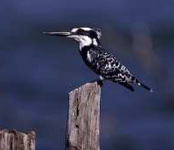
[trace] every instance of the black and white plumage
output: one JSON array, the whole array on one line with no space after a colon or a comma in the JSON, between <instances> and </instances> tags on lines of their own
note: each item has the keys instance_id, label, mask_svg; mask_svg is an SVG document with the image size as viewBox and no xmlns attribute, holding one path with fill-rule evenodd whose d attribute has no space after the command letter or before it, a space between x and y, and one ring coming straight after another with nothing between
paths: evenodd
<instances>
[{"instance_id":1,"label":"black and white plumage","mask_svg":"<svg viewBox=\"0 0 174 150\"><path fill-rule=\"evenodd\" d=\"M110 80L124 86L129 89L129 90L134 91L134 89L131 84L136 84L146 89L152 93L152 89L148 87L136 79L125 66L120 63L116 58L116 57L111 54L104 49L100 43L101 33L99 29L95 29L87 27L81 27L79 28L74 28L69 32L44 32L44 34L58 36L64 36L75 39L80 45L80 53L86 65L99 75L100 80Z\"/></svg>"}]
</instances>

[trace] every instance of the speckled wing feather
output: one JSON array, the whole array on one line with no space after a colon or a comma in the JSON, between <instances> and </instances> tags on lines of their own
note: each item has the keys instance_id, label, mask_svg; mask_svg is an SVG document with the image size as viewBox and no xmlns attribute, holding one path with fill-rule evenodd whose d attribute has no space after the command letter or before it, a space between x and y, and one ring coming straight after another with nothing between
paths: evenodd
<instances>
[{"instance_id":1,"label":"speckled wing feather","mask_svg":"<svg viewBox=\"0 0 174 150\"><path fill-rule=\"evenodd\" d=\"M115 82L133 82L134 78L135 79L126 67L119 62L113 55L107 52L102 49L98 49L97 48L93 49L90 49L87 54L88 58L91 58L87 60L91 61L90 62L90 66L88 66L98 74L107 79L111 80Z\"/></svg>"},{"instance_id":2,"label":"speckled wing feather","mask_svg":"<svg viewBox=\"0 0 174 150\"><path fill-rule=\"evenodd\" d=\"M134 88L129 84L131 83L138 84L136 85L141 86L151 92L153 90L137 80L130 72L127 68L118 61L115 56L114 56L108 52L107 52L101 47L93 47L89 49L88 48L86 49L84 48L81 52L82 57L84 61L87 65L90 68L99 75L103 77L105 79L111 80L111 81L119 83L119 84L124 86L129 89L129 90L134 91Z\"/></svg>"}]
</instances>

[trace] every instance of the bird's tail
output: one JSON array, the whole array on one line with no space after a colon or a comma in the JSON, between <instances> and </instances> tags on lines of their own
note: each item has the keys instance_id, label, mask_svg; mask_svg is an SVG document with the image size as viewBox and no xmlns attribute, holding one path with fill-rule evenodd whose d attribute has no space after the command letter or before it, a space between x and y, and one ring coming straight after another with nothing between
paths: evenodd
<instances>
[{"instance_id":1,"label":"bird's tail","mask_svg":"<svg viewBox=\"0 0 174 150\"><path fill-rule=\"evenodd\" d=\"M125 82L118 82L119 84L125 87L131 91L134 92L134 89L129 83Z\"/></svg>"},{"instance_id":2,"label":"bird's tail","mask_svg":"<svg viewBox=\"0 0 174 150\"><path fill-rule=\"evenodd\" d=\"M150 92L153 92L153 89L147 86L136 79L135 81L137 85L142 87Z\"/></svg>"}]
</instances>

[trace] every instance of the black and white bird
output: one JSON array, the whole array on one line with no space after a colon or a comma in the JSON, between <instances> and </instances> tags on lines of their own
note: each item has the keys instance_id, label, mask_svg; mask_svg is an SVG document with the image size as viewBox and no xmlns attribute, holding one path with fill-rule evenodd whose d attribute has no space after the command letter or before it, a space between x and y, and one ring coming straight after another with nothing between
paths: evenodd
<instances>
[{"instance_id":1,"label":"black and white bird","mask_svg":"<svg viewBox=\"0 0 174 150\"><path fill-rule=\"evenodd\" d=\"M80 27L78 28L73 28L71 31L67 32L45 32L43 33L47 35L58 36L64 36L73 39L79 43L79 50L82 57L86 65L96 73L99 75L99 80L102 81L105 79L110 80L124 86L125 87L132 91L134 91L134 87L130 84L135 84L142 87L151 92L152 92L152 89L142 83L133 76L128 69L117 60L115 56L105 50L102 46L100 42L101 35L102 35L100 30L98 29L91 28L87 27Z\"/></svg>"}]
</instances>

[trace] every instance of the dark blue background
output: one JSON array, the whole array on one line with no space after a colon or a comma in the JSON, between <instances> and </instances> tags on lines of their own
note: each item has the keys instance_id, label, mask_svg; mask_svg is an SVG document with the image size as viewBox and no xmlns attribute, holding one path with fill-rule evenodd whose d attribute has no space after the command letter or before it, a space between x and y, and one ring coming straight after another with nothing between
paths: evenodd
<instances>
[{"instance_id":1,"label":"dark blue background","mask_svg":"<svg viewBox=\"0 0 174 150\"><path fill-rule=\"evenodd\" d=\"M136 76L140 80L153 87L155 93L150 93L141 88L136 87L136 92L132 93L126 89L116 84L110 82L106 82L102 90L101 117L101 150L174 150L174 51L174 0L142 0L107 0L96 1L92 0L84 1L76 0L72 1L60 0L1 0L0 3L0 127L20 130L25 131L35 130L37 133L37 150L64 150L65 125L67 117L68 92L81 85L98 77L84 65L78 51L78 47L77 43L71 40L57 37L50 37L42 35L42 31L57 31L68 30L74 27L87 26L100 28L103 32L102 41L103 45L129 68Z\"/></svg>"}]
</instances>

